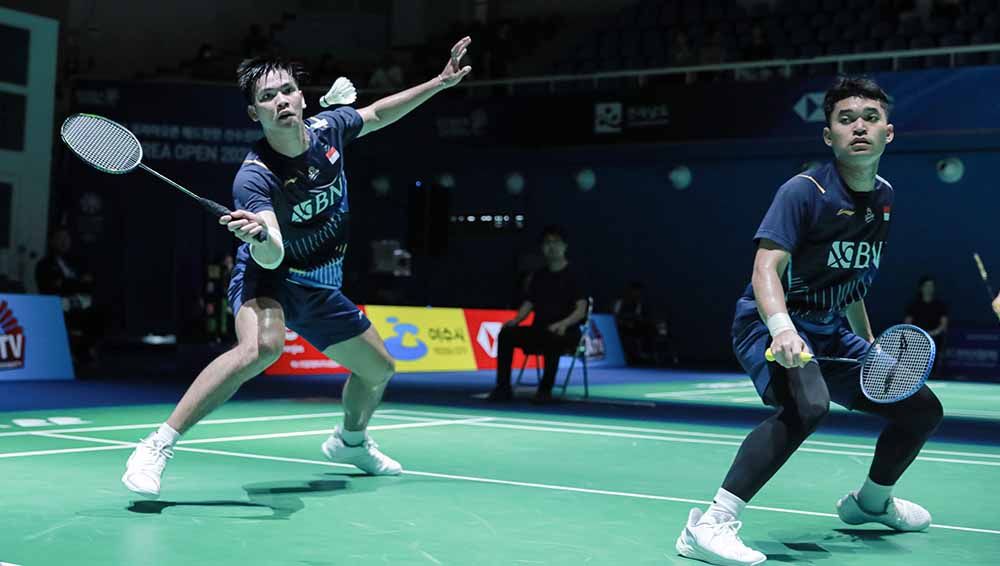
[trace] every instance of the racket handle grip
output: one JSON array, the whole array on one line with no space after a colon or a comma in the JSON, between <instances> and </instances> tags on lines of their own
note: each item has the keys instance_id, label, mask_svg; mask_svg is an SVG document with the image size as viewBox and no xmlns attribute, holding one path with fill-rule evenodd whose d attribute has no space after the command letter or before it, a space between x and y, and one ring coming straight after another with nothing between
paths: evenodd
<instances>
[{"instance_id":1,"label":"racket handle grip","mask_svg":"<svg viewBox=\"0 0 1000 566\"><path fill-rule=\"evenodd\" d=\"M232 214L230 210L224 206L214 201L208 199L202 198L200 202L204 208L205 208L217 218ZM255 236L254 239L260 242L265 242L268 236L266 226L264 229Z\"/></svg>"},{"instance_id":2,"label":"racket handle grip","mask_svg":"<svg viewBox=\"0 0 1000 566\"><path fill-rule=\"evenodd\" d=\"M808 352L803 352L798 355L802 361L807 363L813 360L813 355ZM767 361L772 362L776 361L776 360L771 349L767 348L765 352L765 357Z\"/></svg>"}]
</instances>

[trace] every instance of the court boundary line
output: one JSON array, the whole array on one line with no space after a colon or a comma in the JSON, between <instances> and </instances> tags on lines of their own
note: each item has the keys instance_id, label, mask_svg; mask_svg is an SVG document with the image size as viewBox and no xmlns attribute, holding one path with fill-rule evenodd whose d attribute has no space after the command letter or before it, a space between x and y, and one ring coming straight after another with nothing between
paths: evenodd
<instances>
[{"instance_id":1,"label":"court boundary line","mask_svg":"<svg viewBox=\"0 0 1000 566\"><path fill-rule=\"evenodd\" d=\"M119 449L136 446L137 442L79 436L56 431L37 431L32 436L89 442L100 442L114 446L86 447L31 451L12 453L0 453L0 458L7 458L39 456L83 452L93 452L106 450ZM199 444L219 442L230 442L306 436L317 436L330 434L335 429L321 429L315 430L225 437L179 440L175 449L181 445ZM493 417L484 417L474 419L447 421L424 421L415 423L388 425L376 425L369 427L369 430L390 430L441 426L486 420Z\"/></svg>"},{"instance_id":2,"label":"court boundary line","mask_svg":"<svg viewBox=\"0 0 1000 566\"><path fill-rule=\"evenodd\" d=\"M534 419L399 409L387 409L379 412L374 416L391 420L411 420L420 419L424 422L438 418L467 420L469 426L479 426L575 434L712 445L739 446L745 436L716 433L585 423L569 421ZM805 452L849 456L872 457L875 445L839 443L808 440L798 449ZM1000 462L988 462L930 456L934 454L945 456L959 456L1000 460L1000 454L923 449L917 459L924 461L971 465L1000 466ZM0 433L0 438L15 436L39 436L45 433L99 432L143 428L156 428L159 424L138 424L72 428L68 429L42 429ZM329 413L308 413L300 415L280 415L206 420L198 424L234 424L248 422L268 422L341 416L341 412ZM60 450L34 451L0 454L0 458L37 455L47 452L54 454L88 451L81 448ZM857 450L853 452L845 450L829 450L811 447L814 445ZM558 428L548 428L525 426L518 423L539 424ZM379 430L389 425L373 425L370 430ZM709 440L677 437L702 437ZM649 432L653 435L639 434L635 432ZM509 424L495 421L509 421L516 424Z\"/></svg>"},{"instance_id":3,"label":"court boundary line","mask_svg":"<svg viewBox=\"0 0 1000 566\"><path fill-rule=\"evenodd\" d=\"M663 435L692 436L703 436L707 438L715 438L727 440L738 440L737 446L741 444L746 435L736 435L667 429L659 429L639 427L630 427L622 425L605 425L554 420L531 419L497 416L495 421L511 421L515 423L523 423L605 430L636 432L646 432ZM409 413L426 418L470 418L474 415L454 413L446 413L426 411L417 411L406 409L394 409L392 413L383 416L390 419L404 416L395 413ZM1000 459L1000 454L924 449L921 453L993 459ZM812 440L807 440L802 444L874 451L874 444L854 444ZM808 447L808 451L813 451L836 454L836 451L822 451ZM718 442L706 442L706 444L718 444ZM939 459L943 461L951 461L946 459ZM844 454L849 456L858 454ZM807 450L806 447L798 450ZM499 427L502 423L494 425Z\"/></svg>"},{"instance_id":4,"label":"court boundary line","mask_svg":"<svg viewBox=\"0 0 1000 566\"><path fill-rule=\"evenodd\" d=\"M597 495L701 505L709 505L710 501L659 495L607 490L512 480L409 470L403 470L402 475L502 485ZM174 450L189 452L290 463L317 465L330 467L356 469L353 465L335 463L327 461L239 452L178 446ZM747 509L772 512L829 518L839 518L837 514L767 506L747 505ZM932 524L931 528L986 534L1000 535L1000 530L984 529L980 528L938 524ZM75 437L74 439L103 443L107 442L124 443L124 441L82 437ZM42 433L48 435L59 433Z\"/></svg>"}]
</instances>

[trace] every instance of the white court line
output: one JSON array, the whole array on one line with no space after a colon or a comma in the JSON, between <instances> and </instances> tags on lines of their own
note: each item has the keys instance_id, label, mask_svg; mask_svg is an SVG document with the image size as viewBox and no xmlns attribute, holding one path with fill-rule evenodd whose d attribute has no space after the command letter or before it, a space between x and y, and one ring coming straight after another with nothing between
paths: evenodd
<instances>
[{"instance_id":1,"label":"white court line","mask_svg":"<svg viewBox=\"0 0 1000 566\"><path fill-rule=\"evenodd\" d=\"M373 430L386 430L451 425L463 425L542 432L552 432L583 435L650 440L662 442L678 442L685 443L739 446L741 442L674 437L617 432L586 430L567 428L496 423L493 417L471 417L466 419L431 421L392 425L377 425L369 428ZM321 435L331 434L332 429L314 430L185 440L178 441L179 445L200 444ZM1000 467L1000 462L991 462L919 456L917 460L957 464L991 466ZM800 447L798 451L845 456L873 457L873 451L855 452L805 447ZM39 432L35 436L85 441L97 441L89 437L82 437L56 432ZM62 450L48 450L44 451L15 453L18 456L28 456L67 453ZM113 443L119 446L134 446L132 442L105 440L104 443ZM92 451L85 448L66 449L79 452ZM0 457L14 457L14 455L0 455Z\"/></svg>"},{"instance_id":2,"label":"white court line","mask_svg":"<svg viewBox=\"0 0 1000 566\"><path fill-rule=\"evenodd\" d=\"M492 422L488 423L482 423L468 422L469 425L476 426L545 432L555 432L572 434L602 436L684 443L740 446L742 442L685 438L600 431L591 431L568 428L548 427L506 424ZM797 451L803 452L850 456L872 457L875 451L860 452L804 447L799 447ZM1000 467L1000 462L990 462L918 456L917 460L973 465L993 466Z\"/></svg>"},{"instance_id":3,"label":"white court line","mask_svg":"<svg viewBox=\"0 0 1000 566\"><path fill-rule=\"evenodd\" d=\"M646 398L659 398L682 397L697 397L709 395L728 394L739 394L744 393L747 388L739 388L711 389L691 389L677 391L646 393L642 396ZM749 388L752 388L752 384Z\"/></svg>"},{"instance_id":4,"label":"white court line","mask_svg":"<svg viewBox=\"0 0 1000 566\"><path fill-rule=\"evenodd\" d=\"M38 431L32 436L91 442L98 442L114 445L110 446L79 448L56 450L45 450L15 453L0 454L0 458L5 458L25 456L35 456L79 452L86 452L129 447L134 447L137 443L133 442L80 436L55 431L49 432ZM305 436L313 436L326 435L332 433L334 429L321 429L315 430L253 435L185 440L178 441L177 445L184 445L281 438ZM390 425L379 425L368 427L369 430L386 430L419 428L457 424L470 424L491 420L490 416L463 420L446 420Z\"/></svg>"},{"instance_id":5,"label":"white court line","mask_svg":"<svg viewBox=\"0 0 1000 566\"><path fill-rule=\"evenodd\" d=\"M708 505L712 501L657 495L594 489L559 485L517 481L471 476L404 470L402 474L407 475L520 487L629 498L660 501L666 501L699 505ZM354 469L352 465L334 463L326 461L274 456L178 446L176 450L181 451L273 461ZM834 514L782 508L748 505L748 509L799 515L833 518L839 518ZM1000 530L985 529L937 524L932 524L931 528L1000 535ZM94 442L106 442L106 440L94 438Z\"/></svg>"},{"instance_id":6,"label":"white court line","mask_svg":"<svg viewBox=\"0 0 1000 566\"><path fill-rule=\"evenodd\" d=\"M343 412L330 412L326 413L300 414L222 419L207 419L199 422L197 426L206 425L216 425L255 422L264 422L335 417L343 416ZM0 433L0 438L6 437L27 436L33 435L38 430L73 433L80 432L90 432L158 428L163 422L154 423L74 428L70 429L50 428L8 432ZM392 410L386 410L379 413L384 413Z\"/></svg>"},{"instance_id":7,"label":"white court line","mask_svg":"<svg viewBox=\"0 0 1000 566\"><path fill-rule=\"evenodd\" d=\"M89 452L93 452L120 449L135 445L133 443L126 443L122 446L108 446L86 447L67 449L44 450L7 453L0 454L0 458L9 458L33 456Z\"/></svg>"},{"instance_id":8,"label":"white court line","mask_svg":"<svg viewBox=\"0 0 1000 566\"><path fill-rule=\"evenodd\" d=\"M670 435L680 437L693 436L737 441L738 446L744 439L746 435L739 435L685 431L673 429L662 429L624 426L620 425L602 425L567 421L532 419L525 419L513 417L495 417L498 425L503 421L550 426L573 427L588 429L605 430ZM408 413L418 416L441 418L473 418L475 415L467 414L416 411L401 409L397 409L390 415L383 415L389 419L402 418L407 415L397 413ZM946 456L963 456L977 458L1000 459L1000 454L923 449L920 454L934 454ZM874 451L874 444L855 444L808 440L804 444L819 446L823 446ZM705 442L709 444L717 444L713 442ZM639 435L635 438L644 438Z\"/></svg>"},{"instance_id":9,"label":"white court line","mask_svg":"<svg viewBox=\"0 0 1000 566\"><path fill-rule=\"evenodd\" d=\"M745 437L739 435L647 428L534 419L522 419L510 417L495 417L496 420L564 427L588 429L652 433L659 436L611 434L604 435L638 439L738 446ZM874 448L870 445L839 443L807 440L800 451L840 455L870 457ZM376 413L376 417L407 420L437 418L476 420L483 418L472 414L446 413L400 409L387 409ZM995 454L924 449L918 459L922 460L949 463L994 466L998 463L970 461L951 458L937 458L926 455L958 456L993 459L1000 459L1000 454ZM342 413L317 413L315 414L267 416L227 419L209 419L198 424L222 424L292 420L340 416ZM156 428L159 424L140 424L51 430L58 433L91 432L140 428ZM63 451L37 451L1 454L0 457L10 457L48 453L86 452L92 450L77 448ZM36 430L7 433L0 433L0 436L18 436L39 435L41 431ZM852 452L817 449L809 446L825 446L866 451L862 452ZM735 442L711 441L699 441L683 438L690 436L731 440ZM566 428L554 429L536 429L526 428L522 430L534 430L583 434ZM497 428L515 428L511 425L495 423ZM371 430L378 430L382 426L372 426ZM412 416L399 413L410 413Z\"/></svg>"}]
</instances>

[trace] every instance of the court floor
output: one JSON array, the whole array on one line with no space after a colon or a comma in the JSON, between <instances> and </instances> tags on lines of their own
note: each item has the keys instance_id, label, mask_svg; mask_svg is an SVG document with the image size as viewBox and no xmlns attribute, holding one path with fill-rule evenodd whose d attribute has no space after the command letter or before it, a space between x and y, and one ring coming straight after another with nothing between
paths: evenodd
<instances>
[{"instance_id":1,"label":"court floor","mask_svg":"<svg viewBox=\"0 0 1000 566\"><path fill-rule=\"evenodd\" d=\"M602 382L590 387L590 394L597 398L655 402L664 401L679 403L733 405L756 407L762 405L752 383L745 375L733 374L710 374L703 377L692 375L686 380L636 381ZM996 420L1000 420L1000 386L994 383L941 381L929 381L928 385L940 399L947 416ZM833 403L831 411L847 411Z\"/></svg>"},{"instance_id":2,"label":"court floor","mask_svg":"<svg viewBox=\"0 0 1000 566\"><path fill-rule=\"evenodd\" d=\"M571 415L502 407L385 403L369 429L384 451L401 461L406 470L400 477L370 477L324 460L318 446L340 419L340 407L335 399L231 401L185 436L167 468L160 500L133 497L118 481L132 444L166 418L170 405L146 405L0 413L0 495L4 518L0 536L0 561L27 566L58 564L248 565L252 564L577 565L698 564L675 556L673 544L690 508L708 504L748 428L740 426ZM1000 446L986 442L931 441L897 487L897 495L917 501L934 513L934 525L925 533L896 534L880 526L849 527L836 519L834 503L865 478L875 438L826 430L813 436L754 500L744 516L743 539L778 563L845 565L938 565L995 564L1000 550L1000 495L991 483L1000 474Z\"/></svg>"}]
</instances>

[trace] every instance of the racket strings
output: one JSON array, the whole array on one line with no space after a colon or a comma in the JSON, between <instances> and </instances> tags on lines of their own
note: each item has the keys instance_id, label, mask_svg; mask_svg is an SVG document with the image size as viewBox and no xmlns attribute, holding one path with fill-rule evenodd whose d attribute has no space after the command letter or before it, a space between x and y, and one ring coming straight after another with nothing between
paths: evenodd
<instances>
[{"instance_id":1,"label":"racket strings","mask_svg":"<svg viewBox=\"0 0 1000 566\"><path fill-rule=\"evenodd\" d=\"M115 123L99 118L83 115L77 115L66 121L62 129L62 137L75 153L90 164L104 171L115 173L127 172L137 166L142 156L140 143L129 132Z\"/></svg>"},{"instance_id":2,"label":"racket strings","mask_svg":"<svg viewBox=\"0 0 1000 566\"><path fill-rule=\"evenodd\" d=\"M866 392L875 399L884 400L896 399L909 393L923 380L933 357L933 344L924 333L904 328L898 328L880 337L872 347L878 349L867 357L863 373L864 377L863 382Z\"/></svg>"}]
</instances>

